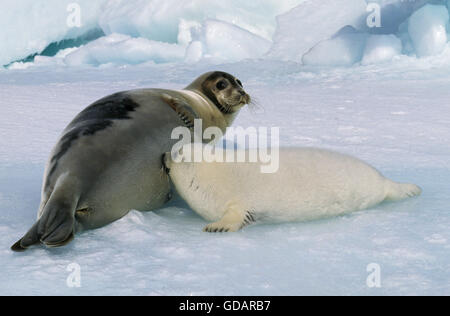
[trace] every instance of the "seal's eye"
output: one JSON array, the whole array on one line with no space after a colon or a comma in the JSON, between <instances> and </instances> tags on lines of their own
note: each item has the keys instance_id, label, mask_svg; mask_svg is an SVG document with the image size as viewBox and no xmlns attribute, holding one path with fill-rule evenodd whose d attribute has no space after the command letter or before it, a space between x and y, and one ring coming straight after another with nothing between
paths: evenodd
<instances>
[{"instance_id":1,"label":"seal's eye","mask_svg":"<svg viewBox=\"0 0 450 316\"><path fill-rule=\"evenodd\" d=\"M225 89L228 85L226 81L222 80L220 81L216 84L217 89L221 90Z\"/></svg>"},{"instance_id":2,"label":"seal's eye","mask_svg":"<svg viewBox=\"0 0 450 316\"><path fill-rule=\"evenodd\" d=\"M244 87L243 86L240 80L236 79L236 81L240 87Z\"/></svg>"}]
</instances>

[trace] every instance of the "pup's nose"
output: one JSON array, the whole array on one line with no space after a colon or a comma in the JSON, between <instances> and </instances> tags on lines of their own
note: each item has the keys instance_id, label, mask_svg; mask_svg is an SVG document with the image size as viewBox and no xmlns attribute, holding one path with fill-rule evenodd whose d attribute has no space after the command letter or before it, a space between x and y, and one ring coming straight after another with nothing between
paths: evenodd
<instances>
[{"instance_id":1,"label":"pup's nose","mask_svg":"<svg viewBox=\"0 0 450 316\"><path fill-rule=\"evenodd\" d=\"M240 89L239 92L241 95L242 96L244 96L246 93L244 90Z\"/></svg>"}]
</instances>

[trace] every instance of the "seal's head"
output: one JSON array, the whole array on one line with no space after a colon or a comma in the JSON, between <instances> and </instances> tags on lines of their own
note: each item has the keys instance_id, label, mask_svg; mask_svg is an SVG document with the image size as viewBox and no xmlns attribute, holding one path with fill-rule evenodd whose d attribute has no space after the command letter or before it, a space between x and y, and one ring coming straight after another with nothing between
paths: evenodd
<instances>
[{"instance_id":1,"label":"seal's head","mask_svg":"<svg viewBox=\"0 0 450 316\"><path fill-rule=\"evenodd\" d=\"M240 80L225 72L216 71L203 74L203 75L198 78L185 89L199 92L205 96L224 114L230 114L238 112L243 106L251 102L250 96L246 93Z\"/></svg>"}]
</instances>

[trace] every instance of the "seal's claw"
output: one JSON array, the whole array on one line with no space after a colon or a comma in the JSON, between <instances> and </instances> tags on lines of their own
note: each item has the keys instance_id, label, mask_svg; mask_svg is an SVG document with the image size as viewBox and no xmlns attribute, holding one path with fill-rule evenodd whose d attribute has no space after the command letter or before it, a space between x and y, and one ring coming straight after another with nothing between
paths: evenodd
<instances>
[{"instance_id":1,"label":"seal's claw","mask_svg":"<svg viewBox=\"0 0 450 316\"><path fill-rule=\"evenodd\" d=\"M227 232L235 232L252 223L255 222L254 214L249 211L245 212L241 212L239 208L234 205L230 205L227 211L221 220L207 225L203 230L205 232L220 232L218 233Z\"/></svg>"},{"instance_id":2,"label":"seal's claw","mask_svg":"<svg viewBox=\"0 0 450 316\"><path fill-rule=\"evenodd\" d=\"M209 225L205 226L203 230L204 232L215 233L234 232L239 230L239 225L235 225L229 224L227 225L220 222L214 222L216 223L207 224Z\"/></svg>"}]
</instances>

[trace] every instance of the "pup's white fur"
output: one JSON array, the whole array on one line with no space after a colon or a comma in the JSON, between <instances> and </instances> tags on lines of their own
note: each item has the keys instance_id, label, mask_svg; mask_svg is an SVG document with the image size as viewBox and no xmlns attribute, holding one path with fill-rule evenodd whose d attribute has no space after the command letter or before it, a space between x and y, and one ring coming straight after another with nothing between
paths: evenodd
<instances>
[{"instance_id":1,"label":"pup's white fur","mask_svg":"<svg viewBox=\"0 0 450 316\"><path fill-rule=\"evenodd\" d=\"M421 190L417 185L396 183L384 177L374 168L356 158L330 151L311 148L292 148L290 149L280 149L280 166L278 172L270 174L260 173L260 163L229 163L187 162L175 163L168 152L165 157L165 165L170 170L169 174L177 190L193 210L207 220L214 222L205 227L204 231L215 232L236 231L246 225L256 221L284 222L293 221L304 221L343 214L371 207L385 200L394 201L421 194ZM197 146L195 150L203 150Z\"/></svg>"}]
</instances>

